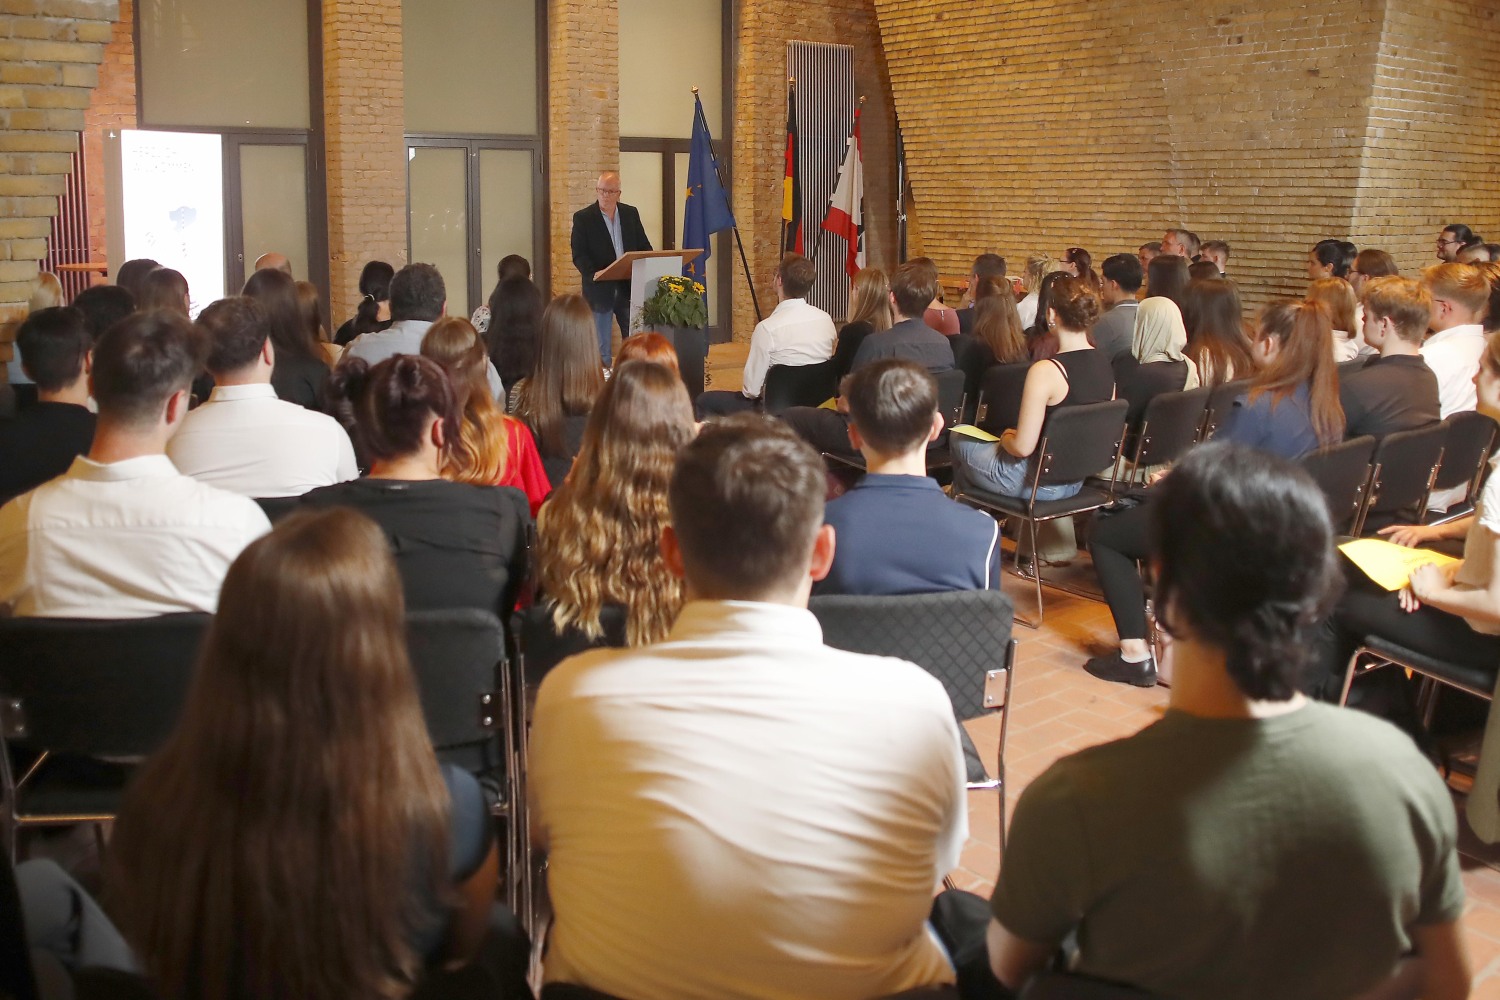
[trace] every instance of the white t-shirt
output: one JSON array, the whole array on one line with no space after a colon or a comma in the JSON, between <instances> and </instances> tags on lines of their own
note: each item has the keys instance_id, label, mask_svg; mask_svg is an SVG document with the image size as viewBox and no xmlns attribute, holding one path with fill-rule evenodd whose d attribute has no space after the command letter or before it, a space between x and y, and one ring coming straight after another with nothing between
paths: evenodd
<instances>
[{"instance_id":1,"label":"white t-shirt","mask_svg":"<svg viewBox=\"0 0 1500 1000\"><path fill-rule=\"evenodd\" d=\"M1039 305L1039 292L1030 292L1017 303L1017 310L1023 330L1027 330L1034 326Z\"/></svg>"},{"instance_id":2,"label":"white t-shirt","mask_svg":"<svg viewBox=\"0 0 1500 1000\"><path fill-rule=\"evenodd\" d=\"M955 979L949 958L925 924L938 881L957 864L966 833L964 773L952 706L938 681L913 664L825 648L816 619L806 609L748 602L694 602L685 607L666 642L636 650L596 650L562 663L544 681L535 707L530 773L535 822L549 844L549 890L556 915L545 969L547 981L571 982L619 996L652 998L793 997L862 1000Z\"/></svg>"},{"instance_id":3,"label":"white t-shirt","mask_svg":"<svg viewBox=\"0 0 1500 1000\"><path fill-rule=\"evenodd\" d=\"M80 455L66 473L0 507L0 615L124 619L180 612L214 612L227 568L246 546L271 528L266 516L252 500L198 482L181 474L163 454L102 464Z\"/></svg>"},{"instance_id":4,"label":"white t-shirt","mask_svg":"<svg viewBox=\"0 0 1500 1000\"><path fill-rule=\"evenodd\" d=\"M1481 324L1469 324L1455 327L1429 335L1419 350L1421 355L1438 378L1441 418L1445 419L1454 413L1475 409L1477 401L1476 390L1473 380L1485 347L1485 335Z\"/></svg>"},{"instance_id":5,"label":"white t-shirt","mask_svg":"<svg viewBox=\"0 0 1500 1000\"><path fill-rule=\"evenodd\" d=\"M356 458L348 435L334 418L279 399L270 384L215 386L207 401L187 415L181 428L167 446L167 455L182 473L202 482L245 496L267 498L300 496L311 489L357 478Z\"/></svg>"},{"instance_id":6,"label":"white t-shirt","mask_svg":"<svg viewBox=\"0 0 1500 1000\"><path fill-rule=\"evenodd\" d=\"M767 371L773 365L801 366L825 361L833 356L837 334L837 329L828 313L800 298L782 300L769 316L760 322L753 332L743 372L742 393L751 398L761 396Z\"/></svg>"},{"instance_id":7,"label":"white t-shirt","mask_svg":"<svg viewBox=\"0 0 1500 1000\"><path fill-rule=\"evenodd\" d=\"M1474 521L1470 524L1465 541L1462 563L1454 578L1455 584L1472 589L1488 589L1497 569L1493 562L1494 539L1500 535L1500 473L1500 455L1491 464L1491 470L1475 506ZM1476 632L1493 635L1500 634L1500 626L1471 619L1465 619Z\"/></svg>"}]
</instances>

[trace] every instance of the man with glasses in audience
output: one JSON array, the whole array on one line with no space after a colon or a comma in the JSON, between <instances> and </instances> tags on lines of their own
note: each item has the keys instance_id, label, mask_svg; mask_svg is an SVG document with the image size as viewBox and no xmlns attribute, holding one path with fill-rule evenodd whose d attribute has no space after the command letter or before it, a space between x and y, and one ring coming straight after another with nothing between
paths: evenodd
<instances>
[{"instance_id":1,"label":"man with glasses in audience","mask_svg":"<svg viewBox=\"0 0 1500 1000\"><path fill-rule=\"evenodd\" d=\"M1436 259L1449 263L1457 262L1459 254L1467 247L1483 242L1466 224L1452 224L1444 227L1436 240Z\"/></svg>"},{"instance_id":2,"label":"man with glasses in audience","mask_svg":"<svg viewBox=\"0 0 1500 1000\"><path fill-rule=\"evenodd\" d=\"M612 359L611 319L617 320L622 338L630 335L630 280L598 281L594 276L629 251L652 251L652 245L644 230L637 209L620 201L622 190L620 174L614 171L607 171L599 176L596 186L596 202L576 212L573 217L571 247L573 259L582 279L582 293L593 311L603 365L610 367Z\"/></svg>"},{"instance_id":3,"label":"man with glasses in audience","mask_svg":"<svg viewBox=\"0 0 1500 1000\"><path fill-rule=\"evenodd\" d=\"M1181 256L1190 261L1196 261L1199 256L1201 244L1198 236L1189 230L1178 228L1166 230L1161 242L1161 254Z\"/></svg>"},{"instance_id":4,"label":"man with glasses in audience","mask_svg":"<svg viewBox=\"0 0 1500 1000\"><path fill-rule=\"evenodd\" d=\"M1470 264L1445 263L1427 266L1423 271L1422 281L1432 297L1432 309L1428 335L1419 352L1438 378L1441 406L1441 417L1445 419L1453 413L1475 409L1477 398L1474 380L1485 345L1485 334L1481 322L1489 300L1489 285L1482 271Z\"/></svg>"}]
</instances>

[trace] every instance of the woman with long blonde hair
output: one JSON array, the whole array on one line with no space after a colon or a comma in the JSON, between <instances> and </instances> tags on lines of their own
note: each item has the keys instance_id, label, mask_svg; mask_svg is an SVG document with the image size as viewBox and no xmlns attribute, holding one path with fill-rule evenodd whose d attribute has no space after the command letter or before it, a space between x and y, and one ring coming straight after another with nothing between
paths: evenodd
<instances>
[{"instance_id":1,"label":"woman with long blonde hair","mask_svg":"<svg viewBox=\"0 0 1500 1000\"><path fill-rule=\"evenodd\" d=\"M490 394L487 378L488 351L472 322L459 317L445 317L432 324L421 342L421 355L438 363L451 379L462 418L456 441L451 442L444 459L443 477L459 482L516 487L525 493L533 517L552 488L529 429L518 420L506 415Z\"/></svg>"},{"instance_id":2,"label":"woman with long blonde hair","mask_svg":"<svg viewBox=\"0 0 1500 1000\"><path fill-rule=\"evenodd\" d=\"M853 278L847 321L839 330L835 347L834 360L839 380L848 373L860 344L866 336L887 330L892 324L889 280L886 272L877 267L867 267L860 270Z\"/></svg>"},{"instance_id":3,"label":"woman with long blonde hair","mask_svg":"<svg viewBox=\"0 0 1500 1000\"><path fill-rule=\"evenodd\" d=\"M630 646L658 641L665 636L683 602L680 581L667 570L659 550L661 530L668 520L667 491L676 455L695 435L693 411L681 379L666 366L644 361L631 361L618 366L590 416L573 471L542 510L537 523L541 594L550 603L556 630L576 629L592 639L601 635L600 613L606 604L620 604L626 607L626 638Z\"/></svg>"},{"instance_id":4,"label":"woman with long blonde hair","mask_svg":"<svg viewBox=\"0 0 1500 1000\"><path fill-rule=\"evenodd\" d=\"M355 511L296 512L244 551L231 566L180 721L164 747L144 764L125 795L107 860L107 889L118 924L159 997L181 1000L334 1000L406 997L428 969L469 962L479 949L491 916L499 858L479 783L469 774L438 763L430 742L408 658L401 584L381 528Z\"/></svg>"}]
</instances>

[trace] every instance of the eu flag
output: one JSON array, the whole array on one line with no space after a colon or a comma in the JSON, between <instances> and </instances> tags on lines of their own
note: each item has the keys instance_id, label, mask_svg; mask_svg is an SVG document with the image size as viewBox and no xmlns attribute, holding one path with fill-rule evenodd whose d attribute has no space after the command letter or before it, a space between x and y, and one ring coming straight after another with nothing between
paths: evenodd
<instances>
[{"instance_id":1,"label":"eu flag","mask_svg":"<svg viewBox=\"0 0 1500 1000\"><path fill-rule=\"evenodd\" d=\"M696 281L703 282L707 273L706 265L711 253L710 237L715 233L736 226L726 193L720 181L712 148L712 141L699 97L695 96L695 118L692 135L685 204L683 236L681 247L685 249L703 249L702 256L684 265L683 274Z\"/></svg>"}]
</instances>

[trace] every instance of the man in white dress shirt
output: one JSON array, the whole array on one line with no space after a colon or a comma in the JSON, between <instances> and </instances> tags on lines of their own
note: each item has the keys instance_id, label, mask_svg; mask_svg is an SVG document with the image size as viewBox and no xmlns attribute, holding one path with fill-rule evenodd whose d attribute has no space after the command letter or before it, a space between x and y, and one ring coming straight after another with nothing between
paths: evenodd
<instances>
[{"instance_id":1,"label":"man in white dress shirt","mask_svg":"<svg viewBox=\"0 0 1500 1000\"><path fill-rule=\"evenodd\" d=\"M339 422L328 416L279 399L270 382L276 358L263 309L252 297L236 296L217 301L203 310L195 324L208 341L208 369L216 384L207 401L187 415L181 429L168 444L167 454L181 472L205 483L249 497L276 498L300 496L311 489L357 478L358 469L350 438Z\"/></svg>"},{"instance_id":2,"label":"man in white dress shirt","mask_svg":"<svg viewBox=\"0 0 1500 1000\"><path fill-rule=\"evenodd\" d=\"M549 853L549 890L555 912L545 976L625 997L798 996L861 1000L955 980L951 959L926 923L937 884L957 861L966 833L963 769L952 707L938 680L908 662L829 649L807 604L812 583L828 573L834 550L833 529L823 524L824 470L816 452L770 418L743 413L708 425L680 456L668 491L671 520L661 543L667 567L684 579L688 602L665 642L632 650L598 650L567 660L546 677L536 702L530 770L534 829Z\"/></svg>"},{"instance_id":3,"label":"man in white dress shirt","mask_svg":"<svg viewBox=\"0 0 1500 1000\"><path fill-rule=\"evenodd\" d=\"M766 374L772 365L799 366L814 364L830 359L834 352L837 330L829 313L805 301L816 277L815 265L799 254L788 254L783 257L774 280L778 303L772 314L760 322L753 331L739 392L711 391L703 393L696 401L699 417L749 411L754 408L763 391Z\"/></svg>"},{"instance_id":4,"label":"man in white dress shirt","mask_svg":"<svg viewBox=\"0 0 1500 1000\"><path fill-rule=\"evenodd\" d=\"M390 308L392 323L388 329L363 334L351 341L342 357L362 358L372 367L387 358L399 354L419 355L423 337L434 322L446 314L447 299L445 282L435 265L414 262L401 268L392 279L390 287ZM493 397L498 401L505 399L502 383L493 363L486 360L487 380Z\"/></svg>"},{"instance_id":5,"label":"man in white dress shirt","mask_svg":"<svg viewBox=\"0 0 1500 1000\"><path fill-rule=\"evenodd\" d=\"M132 316L109 329L96 344L89 387L100 411L91 449L64 474L0 507L0 615L122 619L181 612L214 612L228 566L248 543L269 530L268 519L252 500L201 483L178 472L164 452L187 412L190 384L203 362L202 338L183 315L159 310Z\"/></svg>"},{"instance_id":6,"label":"man in white dress shirt","mask_svg":"<svg viewBox=\"0 0 1500 1000\"><path fill-rule=\"evenodd\" d=\"M1444 263L1424 268L1422 280L1432 295L1433 303L1430 332L1419 351L1438 379L1442 419L1456 412L1474 410L1476 405L1476 389L1473 381L1485 346L1485 336L1481 321L1488 303L1489 287L1482 271L1470 264Z\"/></svg>"}]
</instances>

